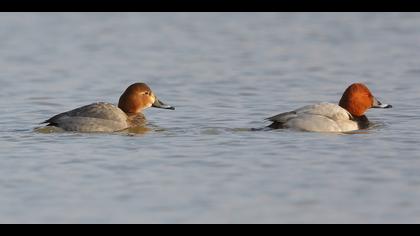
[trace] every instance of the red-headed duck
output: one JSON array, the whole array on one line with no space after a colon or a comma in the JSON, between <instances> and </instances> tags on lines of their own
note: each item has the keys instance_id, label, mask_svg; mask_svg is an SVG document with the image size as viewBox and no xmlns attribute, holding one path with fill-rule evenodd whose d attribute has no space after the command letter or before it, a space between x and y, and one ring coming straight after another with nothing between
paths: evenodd
<instances>
[{"instance_id":1,"label":"red-headed duck","mask_svg":"<svg viewBox=\"0 0 420 236\"><path fill-rule=\"evenodd\" d=\"M306 106L290 112L280 114L267 119L268 120L273 122L269 127L274 129L289 128L305 131L320 132L347 132L367 128L369 125L369 121L364 114L369 108L392 108L392 106L387 104L383 104L376 99L365 85L360 83L355 83L348 87L344 93L338 105L330 103L322 103Z\"/></svg>"},{"instance_id":2,"label":"red-headed duck","mask_svg":"<svg viewBox=\"0 0 420 236\"><path fill-rule=\"evenodd\" d=\"M121 131L130 128L132 128L146 125L146 120L142 112L145 109L151 107L174 110L175 108L165 104L159 100L157 98L150 88L145 83L135 83L128 87L119 99L118 107L112 104L100 102L85 106L66 112L56 115L42 123L48 123L48 126L55 126L63 129L66 131L89 132L108 132Z\"/></svg>"}]
</instances>

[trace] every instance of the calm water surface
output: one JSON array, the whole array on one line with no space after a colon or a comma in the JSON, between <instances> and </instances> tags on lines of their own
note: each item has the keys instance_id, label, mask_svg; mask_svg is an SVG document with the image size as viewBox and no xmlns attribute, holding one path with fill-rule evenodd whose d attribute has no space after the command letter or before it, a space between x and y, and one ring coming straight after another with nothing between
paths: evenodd
<instances>
[{"instance_id":1,"label":"calm water surface","mask_svg":"<svg viewBox=\"0 0 420 236\"><path fill-rule=\"evenodd\" d=\"M0 223L326 223L420 223L420 43L420 14L288 13L229 13L53 14L1 13L0 18L0 203ZM177 107L176 111L148 109L146 115L151 123L149 131L116 134L42 133L33 131L39 123L55 114L97 101L116 103L120 95L130 83L147 82L162 100ZM251 132L247 129L268 126L264 118L308 104L322 101L337 102L345 88L353 82L365 82L383 102L394 105L394 109L369 111L368 116L375 124L375 128L354 134L329 134L286 131Z\"/></svg>"}]
</instances>

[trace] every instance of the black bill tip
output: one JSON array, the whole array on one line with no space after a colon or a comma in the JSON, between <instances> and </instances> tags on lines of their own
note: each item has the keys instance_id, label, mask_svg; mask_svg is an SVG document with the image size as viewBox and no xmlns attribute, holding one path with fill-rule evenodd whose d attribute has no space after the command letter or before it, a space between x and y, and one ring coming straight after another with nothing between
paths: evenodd
<instances>
[{"instance_id":1,"label":"black bill tip","mask_svg":"<svg viewBox=\"0 0 420 236\"><path fill-rule=\"evenodd\" d=\"M175 107L174 107L167 105L159 100L157 98L155 102L155 103L152 104L152 107L158 108L162 109L175 110Z\"/></svg>"}]
</instances>

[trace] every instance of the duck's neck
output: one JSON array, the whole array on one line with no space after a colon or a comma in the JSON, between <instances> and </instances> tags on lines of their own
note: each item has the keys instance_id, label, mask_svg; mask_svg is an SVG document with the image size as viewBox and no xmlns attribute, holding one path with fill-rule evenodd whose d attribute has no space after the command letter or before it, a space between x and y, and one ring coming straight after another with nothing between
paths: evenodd
<instances>
[{"instance_id":1,"label":"duck's neck","mask_svg":"<svg viewBox=\"0 0 420 236\"><path fill-rule=\"evenodd\" d=\"M146 124L147 122L146 118L145 118L144 114L140 113L136 113L138 114L127 114L128 116L128 121L134 125L135 126L141 126Z\"/></svg>"},{"instance_id":2,"label":"duck's neck","mask_svg":"<svg viewBox=\"0 0 420 236\"><path fill-rule=\"evenodd\" d=\"M369 119L364 115L360 116L353 116L352 120L353 120L358 123L359 129L367 129L369 127L370 123Z\"/></svg>"},{"instance_id":3,"label":"duck's neck","mask_svg":"<svg viewBox=\"0 0 420 236\"><path fill-rule=\"evenodd\" d=\"M129 112L126 112L124 111L128 117L145 116L140 112L136 113Z\"/></svg>"}]
</instances>

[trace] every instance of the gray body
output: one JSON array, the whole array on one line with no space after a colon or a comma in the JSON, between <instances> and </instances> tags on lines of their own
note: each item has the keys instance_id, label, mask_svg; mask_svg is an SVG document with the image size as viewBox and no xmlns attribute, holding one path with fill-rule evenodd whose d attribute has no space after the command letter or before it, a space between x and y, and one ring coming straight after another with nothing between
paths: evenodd
<instances>
[{"instance_id":1,"label":"gray body","mask_svg":"<svg viewBox=\"0 0 420 236\"><path fill-rule=\"evenodd\" d=\"M145 122L145 117L141 113L134 116L129 116L119 108L113 104L100 102L102 103L96 103L85 106L66 112L56 115L42 123L49 123L48 126L55 126L63 129L67 131L88 132L110 132L119 131L138 125Z\"/></svg>"}]
</instances>

